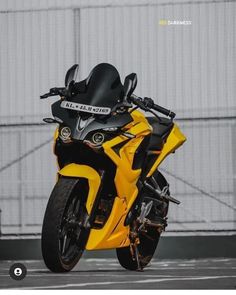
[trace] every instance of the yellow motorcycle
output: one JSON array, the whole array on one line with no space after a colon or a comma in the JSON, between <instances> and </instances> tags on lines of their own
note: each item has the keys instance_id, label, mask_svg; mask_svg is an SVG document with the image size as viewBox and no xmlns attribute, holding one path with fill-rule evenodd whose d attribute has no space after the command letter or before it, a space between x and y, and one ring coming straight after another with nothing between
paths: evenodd
<instances>
[{"instance_id":1,"label":"yellow motorcycle","mask_svg":"<svg viewBox=\"0 0 236 295\"><path fill-rule=\"evenodd\" d=\"M41 244L43 257L46 265L52 272L61 272L70 271L77 263L81 257L84 250L115 249L119 263L125 268L131 270L142 270L151 260L154 254L161 234L167 225L167 217L169 202L181 203L170 195L169 186L165 178L157 169L166 156L173 152L187 140L173 120L176 114L155 104L151 98L140 98L133 94L137 83L137 76L133 73L126 77L123 86L120 80L119 74L115 67L106 63L101 63L92 70L87 79L77 82L78 65L72 66L68 71L65 78L65 87L51 88L49 92L40 97L45 98L59 94L60 99L52 104L52 118L44 118L45 123L59 123L54 136L54 152L57 158L59 170L57 180L48 202L43 222ZM147 117L137 109L150 113L154 116ZM155 111L162 113L167 117L159 117Z\"/></svg>"}]
</instances>

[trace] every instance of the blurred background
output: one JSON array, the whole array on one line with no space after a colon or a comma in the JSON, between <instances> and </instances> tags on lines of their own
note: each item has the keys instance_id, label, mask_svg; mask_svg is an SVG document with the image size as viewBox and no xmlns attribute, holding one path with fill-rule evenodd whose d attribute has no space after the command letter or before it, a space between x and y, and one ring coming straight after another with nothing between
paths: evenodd
<instances>
[{"instance_id":1,"label":"blurred background","mask_svg":"<svg viewBox=\"0 0 236 295\"><path fill-rule=\"evenodd\" d=\"M210 0L201 1L169 0L66 0L0 0L0 190L1 232L6 235L15 234L40 234L43 216L48 198L55 182L57 165L52 150L52 138L55 125L47 125L42 122L43 117L50 117L50 105L56 98L40 101L39 96L54 86L63 86L65 73L68 68L75 63L80 63L79 79L84 79L95 65L101 62L111 63L117 68L123 81L126 75L132 72L137 73L138 78L137 95L152 97L156 103L172 110L177 113L176 121L187 137L187 143L161 165L161 170L169 182L173 196L182 201L180 206L170 204L169 223L166 235L191 235L219 233L228 234L236 231L236 59L236 1ZM176 21L186 21L186 24L176 24Z\"/></svg>"}]
</instances>

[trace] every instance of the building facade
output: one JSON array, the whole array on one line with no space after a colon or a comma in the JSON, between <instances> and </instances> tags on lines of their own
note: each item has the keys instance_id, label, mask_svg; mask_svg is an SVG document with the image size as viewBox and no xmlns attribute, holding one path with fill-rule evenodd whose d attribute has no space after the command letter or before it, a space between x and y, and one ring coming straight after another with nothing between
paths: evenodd
<instances>
[{"instance_id":1,"label":"building facade","mask_svg":"<svg viewBox=\"0 0 236 295\"><path fill-rule=\"evenodd\" d=\"M38 96L54 86L63 86L65 72L73 63L80 63L79 78L84 79L95 65L101 62L109 62L116 66L123 82L126 75L132 72L138 73L138 85L135 92L139 95L151 97L159 104L171 109L177 113L177 122L187 136L187 143L175 154L170 156L162 166L163 173L170 183L172 194L183 203L179 206L171 205L168 232L216 231L229 232L236 230L236 71L235 67L236 55L236 1L196 1L132 0L110 1L80 0L10 1L2 0L0 4L0 132L0 172L1 176L0 197L2 233L40 233L43 215L48 198L55 181L56 165L52 150L53 127L40 125L42 118L50 116L50 104L56 98L40 101Z\"/></svg>"}]
</instances>

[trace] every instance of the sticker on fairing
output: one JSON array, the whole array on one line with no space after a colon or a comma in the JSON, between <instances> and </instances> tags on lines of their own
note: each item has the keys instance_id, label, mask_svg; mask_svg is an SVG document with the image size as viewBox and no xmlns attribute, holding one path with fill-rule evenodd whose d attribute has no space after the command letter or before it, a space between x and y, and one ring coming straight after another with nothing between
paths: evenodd
<instances>
[{"instance_id":1,"label":"sticker on fairing","mask_svg":"<svg viewBox=\"0 0 236 295\"><path fill-rule=\"evenodd\" d=\"M111 110L110 108L106 107L100 107L88 105L76 103L74 102L62 101L60 106L63 108L69 109L72 110L81 111L96 114L101 114L105 115L110 114Z\"/></svg>"}]
</instances>

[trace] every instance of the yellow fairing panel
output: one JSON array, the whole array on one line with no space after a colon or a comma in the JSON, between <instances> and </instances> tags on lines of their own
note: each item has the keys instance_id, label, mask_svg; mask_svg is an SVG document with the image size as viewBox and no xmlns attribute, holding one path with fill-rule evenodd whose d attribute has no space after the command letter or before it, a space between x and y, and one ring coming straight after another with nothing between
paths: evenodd
<instances>
[{"instance_id":1,"label":"yellow fairing panel","mask_svg":"<svg viewBox=\"0 0 236 295\"><path fill-rule=\"evenodd\" d=\"M125 246L129 245L129 240L128 236L129 232L129 228L124 226L124 223L127 212L127 203L125 198L120 198L116 197L113 206L112 211L108 220L105 225L102 229L91 229L88 241L86 247L87 250L101 249L105 249L117 247ZM87 199L86 206L89 215L90 213L100 185L101 179L98 173L94 169L90 167L85 165L81 165L72 163L62 168L58 173L63 176L69 177L84 178L88 178L89 188L89 194Z\"/></svg>"},{"instance_id":2,"label":"yellow fairing panel","mask_svg":"<svg viewBox=\"0 0 236 295\"><path fill-rule=\"evenodd\" d=\"M87 250L103 249L115 248L127 246L130 244L129 235L129 226L124 226L124 222L127 214L138 194L138 189L136 184L141 172L141 169L132 170L132 165L135 153L138 147L146 135L150 134L152 130L145 118L140 112L136 111L132 114L134 121L127 125L125 129L131 134L135 136L132 140L122 135L118 136L103 144L103 148L105 153L115 164L117 168L114 181L117 189L117 196L115 199L111 213L104 227L100 229L91 229L90 235L86 247ZM119 152L116 151L115 147L123 142L123 146L119 150Z\"/></svg>"},{"instance_id":3,"label":"yellow fairing panel","mask_svg":"<svg viewBox=\"0 0 236 295\"><path fill-rule=\"evenodd\" d=\"M106 223L102 229L91 229L89 238L86 247L87 250L115 248L119 247L128 246L130 242L128 237L129 233L129 228L124 226L124 223L127 212L127 205L126 200L116 197L113 206L112 211L109 218Z\"/></svg>"},{"instance_id":4,"label":"yellow fairing panel","mask_svg":"<svg viewBox=\"0 0 236 295\"><path fill-rule=\"evenodd\" d=\"M134 125L129 127L128 132L136 136L132 139L127 141L119 151L119 153L115 152L114 147L122 142L127 140L127 138L123 136L119 136L108 142L103 145L104 151L109 157L117 166L116 174L114 179L117 191L118 197L126 199L127 203L128 210L130 209L137 195L138 191L136 184L139 177L141 173L141 169L132 170L132 167L134 156L137 149L143 140L145 136L151 133L151 129L149 125L144 121L140 121L140 117L138 123L134 121Z\"/></svg>"},{"instance_id":5,"label":"yellow fairing panel","mask_svg":"<svg viewBox=\"0 0 236 295\"><path fill-rule=\"evenodd\" d=\"M63 176L69 177L84 178L88 179L89 187L89 193L86 204L86 208L89 215L90 214L101 182L101 179L97 171L90 167L86 165L82 165L73 163L71 163L62 168L58 173Z\"/></svg>"},{"instance_id":6,"label":"yellow fairing panel","mask_svg":"<svg viewBox=\"0 0 236 295\"><path fill-rule=\"evenodd\" d=\"M147 176L148 177L150 177L154 172L160 164L166 157L168 155L173 152L179 147L186 141L186 138L179 128L175 123L173 127L173 128L169 135L159 156L154 164L150 170Z\"/></svg>"}]
</instances>

